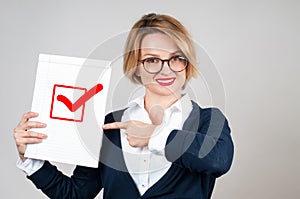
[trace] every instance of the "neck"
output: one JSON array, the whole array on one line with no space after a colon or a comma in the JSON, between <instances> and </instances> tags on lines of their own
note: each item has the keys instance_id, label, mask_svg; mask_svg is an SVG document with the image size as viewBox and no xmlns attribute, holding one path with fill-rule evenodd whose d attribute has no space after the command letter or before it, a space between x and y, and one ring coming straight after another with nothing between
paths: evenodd
<instances>
[{"instance_id":1,"label":"neck","mask_svg":"<svg viewBox=\"0 0 300 199\"><path fill-rule=\"evenodd\" d=\"M151 93L147 92L146 92L144 100L145 108L148 112L152 109L151 108L155 106L159 106L163 108L163 109L167 109L168 108L173 104L179 99L180 99L182 95L180 93L176 94L163 96L159 95L155 95Z\"/></svg>"}]
</instances>

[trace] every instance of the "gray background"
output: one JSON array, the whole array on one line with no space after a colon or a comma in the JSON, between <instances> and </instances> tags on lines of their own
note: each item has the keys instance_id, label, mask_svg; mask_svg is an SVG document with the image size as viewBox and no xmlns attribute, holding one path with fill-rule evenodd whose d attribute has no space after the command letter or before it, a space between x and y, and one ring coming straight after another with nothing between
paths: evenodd
<instances>
[{"instance_id":1,"label":"gray background","mask_svg":"<svg viewBox=\"0 0 300 199\"><path fill-rule=\"evenodd\" d=\"M43 194L34 187L16 167L17 154L13 138L13 130L23 113L30 110L38 53L44 53L85 57L101 43L111 37L129 29L143 14L153 11L172 15L178 19L189 29L195 40L201 44L213 61L222 78L226 96L225 112L230 122L235 146L235 156L233 165L229 173L218 179L212 198L230 199L235 198L251 199L256 198L270 199L299 198L300 156L299 147L300 111L299 97L300 85L297 81L300 71L299 53L300 49L300 0L259 0L196 1L188 0L180 1L136 0L118 1L114 0L106 1L17 1L10 1L1 1L0 12L0 36L1 97L0 101L1 115L1 126L0 151L1 155L0 174L0 198L44 198ZM74 166L66 165L58 165L66 174L70 174Z\"/></svg>"}]
</instances>

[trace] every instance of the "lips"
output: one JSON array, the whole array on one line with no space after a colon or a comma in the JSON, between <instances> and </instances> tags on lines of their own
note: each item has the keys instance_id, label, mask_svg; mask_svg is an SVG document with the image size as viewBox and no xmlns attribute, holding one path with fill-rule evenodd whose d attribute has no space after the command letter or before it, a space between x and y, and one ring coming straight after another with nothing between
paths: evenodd
<instances>
[{"instance_id":1,"label":"lips","mask_svg":"<svg viewBox=\"0 0 300 199\"><path fill-rule=\"evenodd\" d=\"M175 78L159 78L157 80L156 78L156 82L160 85L163 86L169 86L173 84L175 80Z\"/></svg>"}]
</instances>

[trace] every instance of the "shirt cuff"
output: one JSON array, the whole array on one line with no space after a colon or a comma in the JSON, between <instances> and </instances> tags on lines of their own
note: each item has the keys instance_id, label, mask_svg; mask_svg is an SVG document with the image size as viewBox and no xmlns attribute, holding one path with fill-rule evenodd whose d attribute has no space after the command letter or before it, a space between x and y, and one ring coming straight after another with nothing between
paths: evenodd
<instances>
[{"instance_id":1,"label":"shirt cuff","mask_svg":"<svg viewBox=\"0 0 300 199\"><path fill-rule=\"evenodd\" d=\"M25 162L21 162L23 161L19 158L18 157L17 163L17 167L23 171L28 176L32 175L34 173L40 169L43 165L45 161L43 160L32 159L28 158Z\"/></svg>"}]
</instances>

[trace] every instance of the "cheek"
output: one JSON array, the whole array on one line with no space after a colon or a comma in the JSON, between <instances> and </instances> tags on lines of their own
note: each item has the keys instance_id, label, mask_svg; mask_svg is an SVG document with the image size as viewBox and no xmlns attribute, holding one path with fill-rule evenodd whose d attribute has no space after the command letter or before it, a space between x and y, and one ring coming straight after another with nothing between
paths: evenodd
<instances>
[{"instance_id":1,"label":"cheek","mask_svg":"<svg viewBox=\"0 0 300 199\"><path fill-rule=\"evenodd\" d=\"M186 80L186 73L185 72L181 73L183 74L177 75L178 85L179 83L181 87L185 84Z\"/></svg>"},{"instance_id":2,"label":"cheek","mask_svg":"<svg viewBox=\"0 0 300 199\"><path fill-rule=\"evenodd\" d=\"M155 76L154 74L150 74L142 70L140 70L140 74L141 80L144 86L145 85L155 82L154 81L154 76Z\"/></svg>"}]
</instances>

